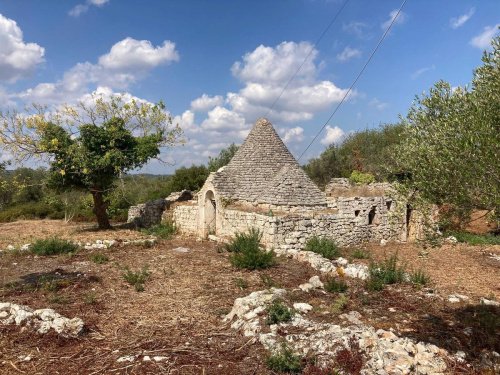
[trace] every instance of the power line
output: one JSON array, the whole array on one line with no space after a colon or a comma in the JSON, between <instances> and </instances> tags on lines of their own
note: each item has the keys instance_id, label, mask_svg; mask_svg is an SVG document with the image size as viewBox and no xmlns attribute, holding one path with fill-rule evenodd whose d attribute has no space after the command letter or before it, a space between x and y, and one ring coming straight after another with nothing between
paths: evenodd
<instances>
[{"instance_id":1,"label":"power line","mask_svg":"<svg viewBox=\"0 0 500 375\"><path fill-rule=\"evenodd\" d=\"M397 13L391 22L374 49L361 70L358 74L353 82L339 103L325 123L309 144L299 157L297 160L298 162L316 140L326 127L338 110L352 90L355 85L365 70L386 37L402 10L407 1L408 0L404 0L399 8Z\"/></svg>"},{"instance_id":2,"label":"power line","mask_svg":"<svg viewBox=\"0 0 500 375\"><path fill-rule=\"evenodd\" d=\"M331 21L321 34L319 37L311 47L308 53L301 64L295 72L290 78L282 89L280 93L269 108L264 117L267 117L288 87L300 71L307 61L311 55L315 48L326 34L350 0L346 0L343 4L339 9Z\"/></svg>"}]
</instances>

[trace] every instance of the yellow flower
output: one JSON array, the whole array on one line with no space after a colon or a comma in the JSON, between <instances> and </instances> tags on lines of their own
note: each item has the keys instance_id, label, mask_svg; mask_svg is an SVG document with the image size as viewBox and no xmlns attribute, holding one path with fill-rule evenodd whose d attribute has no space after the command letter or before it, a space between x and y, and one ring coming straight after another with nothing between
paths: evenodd
<instances>
[{"instance_id":1,"label":"yellow flower","mask_svg":"<svg viewBox=\"0 0 500 375\"><path fill-rule=\"evenodd\" d=\"M61 170L60 173L63 177L66 173L65 172L65 171L66 170Z\"/></svg>"}]
</instances>

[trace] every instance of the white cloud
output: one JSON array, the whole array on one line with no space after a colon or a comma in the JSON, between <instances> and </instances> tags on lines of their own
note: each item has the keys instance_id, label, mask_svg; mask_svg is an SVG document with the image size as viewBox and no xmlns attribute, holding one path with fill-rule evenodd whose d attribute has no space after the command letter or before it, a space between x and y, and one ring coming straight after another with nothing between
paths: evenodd
<instances>
[{"instance_id":1,"label":"white cloud","mask_svg":"<svg viewBox=\"0 0 500 375\"><path fill-rule=\"evenodd\" d=\"M381 25L382 30L386 30L393 21L395 18L394 24L393 26L398 24L402 24L406 21L407 17L405 13L401 11L397 17L398 11L399 10L395 9L389 13L389 18L384 22Z\"/></svg>"},{"instance_id":2,"label":"white cloud","mask_svg":"<svg viewBox=\"0 0 500 375\"><path fill-rule=\"evenodd\" d=\"M338 54L337 55L337 59L342 62L346 62L354 58L359 58L362 54L361 50L353 48L346 46L342 52Z\"/></svg>"},{"instance_id":3,"label":"white cloud","mask_svg":"<svg viewBox=\"0 0 500 375\"><path fill-rule=\"evenodd\" d=\"M127 38L112 46L108 53L100 57L97 65L89 62L79 63L64 73L61 80L51 83L43 83L15 95L26 102L35 102L43 104L49 104L73 101L88 92L90 87L105 86L114 89L126 89L132 84L145 77L151 70L160 65L164 65L179 59L174 42L164 41L162 45L154 47L149 41Z\"/></svg>"},{"instance_id":4,"label":"white cloud","mask_svg":"<svg viewBox=\"0 0 500 375\"><path fill-rule=\"evenodd\" d=\"M23 40L23 33L15 21L0 14L0 81L4 81L12 83L21 78L29 76L34 70L36 66L44 61L44 48L35 43L25 43Z\"/></svg>"},{"instance_id":5,"label":"white cloud","mask_svg":"<svg viewBox=\"0 0 500 375\"><path fill-rule=\"evenodd\" d=\"M342 140L345 135L345 133L342 129L337 126L332 127L328 125L325 129L326 129L326 133L325 137L321 140L321 143L326 146L330 145L334 143L338 143Z\"/></svg>"},{"instance_id":6,"label":"white cloud","mask_svg":"<svg viewBox=\"0 0 500 375\"><path fill-rule=\"evenodd\" d=\"M411 74L411 79L414 80L416 79L423 74L429 71L431 71L435 69L435 65L431 65L433 66L424 67L419 69L415 71Z\"/></svg>"},{"instance_id":7,"label":"white cloud","mask_svg":"<svg viewBox=\"0 0 500 375\"><path fill-rule=\"evenodd\" d=\"M235 112L229 110L223 107L217 106L215 108L208 112L208 117L202 122L201 127L207 130L214 130L219 132L226 131L243 130L245 127L245 119L239 114Z\"/></svg>"},{"instance_id":8,"label":"white cloud","mask_svg":"<svg viewBox=\"0 0 500 375\"><path fill-rule=\"evenodd\" d=\"M153 68L159 65L179 60L179 55L175 48L175 43L165 40L161 46L154 47L149 40L138 40L128 37L113 45L109 53L104 55L99 58L99 65L105 69L125 71L129 71L149 69Z\"/></svg>"},{"instance_id":9,"label":"white cloud","mask_svg":"<svg viewBox=\"0 0 500 375\"><path fill-rule=\"evenodd\" d=\"M483 30L483 32L471 39L470 43L471 45L480 49L487 49L491 47L491 40L497 35L499 31L500 23L493 26L486 26Z\"/></svg>"},{"instance_id":10,"label":"white cloud","mask_svg":"<svg viewBox=\"0 0 500 375\"><path fill-rule=\"evenodd\" d=\"M109 0L88 0L84 3L80 4L78 4L71 9L68 13L70 16L77 17L87 12L91 6L95 6L100 7L109 2Z\"/></svg>"},{"instance_id":11,"label":"white cloud","mask_svg":"<svg viewBox=\"0 0 500 375\"><path fill-rule=\"evenodd\" d=\"M301 142L304 138L304 129L301 127L295 127L287 129L282 129L281 131L281 135L284 142L288 144L288 143Z\"/></svg>"},{"instance_id":12,"label":"white cloud","mask_svg":"<svg viewBox=\"0 0 500 375\"><path fill-rule=\"evenodd\" d=\"M452 29L456 29L462 26L474 15L475 11L475 7L472 7L468 12L458 17L451 18L450 21L450 26Z\"/></svg>"},{"instance_id":13,"label":"white cloud","mask_svg":"<svg viewBox=\"0 0 500 375\"><path fill-rule=\"evenodd\" d=\"M375 98L373 98L369 103L370 106L375 108L380 111L381 111L385 110L388 106L388 103L380 101L379 99Z\"/></svg>"},{"instance_id":14,"label":"white cloud","mask_svg":"<svg viewBox=\"0 0 500 375\"><path fill-rule=\"evenodd\" d=\"M206 112L210 110L216 106L221 106L224 102L224 101L223 97L219 95L211 97L207 94L203 94L202 96L192 101L191 102L191 108L193 111L202 112Z\"/></svg>"},{"instance_id":15,"label":"white cloud","mask_svg":"<svg viewBox=\"0 0 500 375\"><path fill-rule=\"evenodd\" d=\"M342 30L346 32L354 35L358 37L359 38L366 38L367 36L366 32L369 28L369 26L365 23L357 21L352 21L350 22L342 25Z\"/></svg>"}]
</instances>

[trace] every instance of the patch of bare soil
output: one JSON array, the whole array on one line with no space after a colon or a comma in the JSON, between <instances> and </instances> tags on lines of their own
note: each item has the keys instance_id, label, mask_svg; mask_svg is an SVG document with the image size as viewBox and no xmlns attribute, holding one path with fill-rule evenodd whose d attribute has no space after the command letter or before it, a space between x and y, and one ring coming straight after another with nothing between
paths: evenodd
<instances>
[{"instance_id":1,"label":"patch of bare soil","mask_svg":"<svg viewBox=\"0 0 500 375\"><path fill-rule=\"evenodd\" d=\"M490 254L500 254L500 246L496 245L480 246L475 246L464 244L446 244L438 248L428 248L424 249L416 244L389 243L385 246L374 244L369 244L362 246L376 262L396 253L402 264L406 264L408 271L423 270L431 277L431 285L445 294L453 294L457 293L467 295L478 301L482 297L500 299L500 261L493 259ZM347 249L344 255L348 258L355 249ZM368 264L368 260L355 261L356 262Z\"/></svg>"},{"instance_id":2,"label":"patch of bare soil","mask_svg":"<svg viewBox=\"0 0 500 375\"><path fill-rule=\"evenodd\" d=\"M9 223L0 223L0 249L4 249L9 245L20 246L27 243L31 243L38 239L53 237L59 237L65 239L70 239L75 241L92 242L96 240L107 240L118 239L127 240L138 239L148 237L137 231L128 229L119 229L119 225L114 229L102 231L97 231L94 223L78 223L70 222L66 223L60 220L46 220L26 220Z\"/></svg>"},{"instance_id":3,"label":"patch of bare soil","mask_svg":"<svg viewBox=\"0 0 500 375\"><path fill-rule=\"evenodd\" d=\"M109 261L101 265L91 262L91 256L99 251L82 250L72 256L65 255L41 257L26 254L0 257L1 275L0 300L27 305L33 308L49 307L68 317L81 317L87 325L87 333L78 339L63 339L52 333L44 336L12 326L0 326L0 373L63 374L269 374L265 364L266 353L260 345L252 344L222 321L223 315L229 312L235 299L272 284L290 288L306 281L315 273L310 268L291 260L281 259L277 266L263 271L239 271L230 266L227 253L218 253L216 244L185 239L174 239L150 248L134 246L113 248L101 251L108 256ZM143 292L138 292L122 278L125 267L135 271L147 267L151 274ZM165 356L163 361L143 361L144 356ZM116 362L123 356L137 356L133 362ZM173 251L178 247L186 247L191 250L186 253ZM32 356L30 361L22 361L26 356Z\"/></svg>"}]
</instances>

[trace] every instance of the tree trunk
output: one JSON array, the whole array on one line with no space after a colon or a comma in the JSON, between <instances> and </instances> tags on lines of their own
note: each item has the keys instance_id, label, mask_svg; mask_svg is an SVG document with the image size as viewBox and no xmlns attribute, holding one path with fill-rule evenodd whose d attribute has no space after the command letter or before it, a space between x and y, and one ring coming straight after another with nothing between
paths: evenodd
<instances>
[{"instance_id":1,"label":"tree trunk","mask_svg":"<svg viewBox=\"0 0 500 375\"><path fill-rule=\"evenodd\" d=\"M101 191L92 191L94 206L93 211L96 216L98 224L98 229L110 229L111 227L106 209L107 209L107 205L104 200L103 195Z\"/></svg>"}]
</instances>

